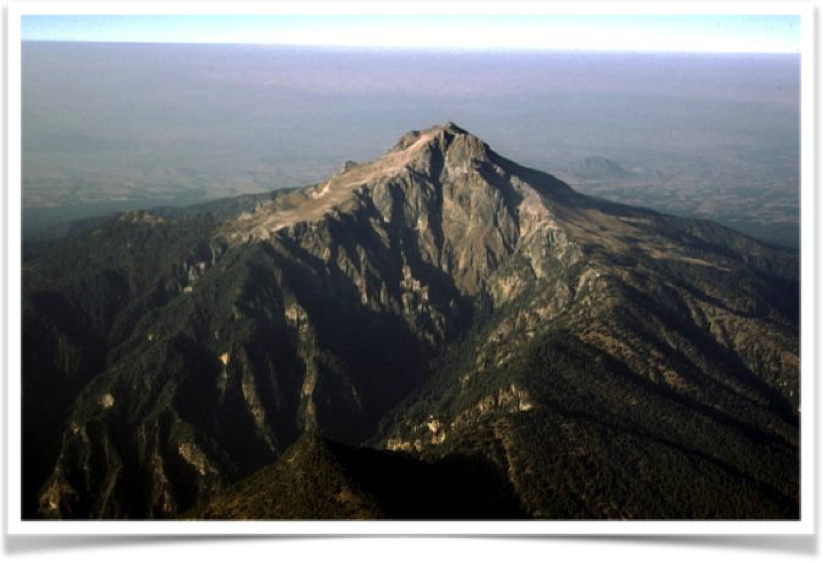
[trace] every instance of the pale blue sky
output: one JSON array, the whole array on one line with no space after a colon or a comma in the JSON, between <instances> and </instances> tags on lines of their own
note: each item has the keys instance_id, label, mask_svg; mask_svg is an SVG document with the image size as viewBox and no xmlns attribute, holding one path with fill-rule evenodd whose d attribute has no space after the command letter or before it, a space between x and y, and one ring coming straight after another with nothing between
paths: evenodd
<instances>
[{"instance_id":1,"label":"pale blue sky","mask_svg":"<svg viewBox=\"0 0 823 563\"><path fill-rule=\"evenodd\" d=\"M800 16L708 15L609 16L536 15L454 16L361 16L219 15L153 16L131 15L103 16L41 16L27 15L22 17L22 40L138 42L245 43L379 47L459 48L478 49L536 49L726 52L800 52Z\"/></svg>"}]
</instances>

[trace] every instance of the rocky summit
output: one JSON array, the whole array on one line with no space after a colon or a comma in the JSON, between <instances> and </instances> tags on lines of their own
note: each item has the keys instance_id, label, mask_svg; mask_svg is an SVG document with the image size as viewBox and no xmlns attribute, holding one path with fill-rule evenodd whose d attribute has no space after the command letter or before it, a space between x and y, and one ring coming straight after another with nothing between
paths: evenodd
<instances>
[{"instance_id":1,"label":"rocky summit","mask_svg":"<svg viewBox=\"0 0 823 563\"><path fill-rule=\"evenodd\" d=\"M63 239L25 243L23 265L23 430L24 518L289 518L796 519L799 514L799 256L709 222L675 217L584 196L555 177L511 162L453 122L404 135L392 149L370 163L347 162L330 178L317 184L187 208L131 212L76 224Z\"/></svg>"}]
</instances>

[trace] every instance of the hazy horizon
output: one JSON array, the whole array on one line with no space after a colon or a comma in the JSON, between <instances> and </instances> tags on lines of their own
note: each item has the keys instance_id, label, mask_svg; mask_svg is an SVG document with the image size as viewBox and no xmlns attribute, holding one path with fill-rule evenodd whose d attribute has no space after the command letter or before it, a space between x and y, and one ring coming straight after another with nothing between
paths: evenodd
<instances>
[{"instance_id":1,"label":"hazy horizon","mask_svg":"<svg viewBox=\"0 0 823 563\"><path fill-rule=\"evenodd\" d=\"M205 45L23 41L23 199L29 226L58 217L85 216L124 208L189 203L244 193L255 193L321 181L347 160L372 160L390 148L404 132L452 120L481 137L497 151L518 162L556 174L579 190L679 214L713 218L734 226L755 220L791 230L799 217L799 55L643 53L443 51L214 44ZM612 183L576 173L581 162L592 156L609 158L634 175Z\"/></svg>"}]
</instances>

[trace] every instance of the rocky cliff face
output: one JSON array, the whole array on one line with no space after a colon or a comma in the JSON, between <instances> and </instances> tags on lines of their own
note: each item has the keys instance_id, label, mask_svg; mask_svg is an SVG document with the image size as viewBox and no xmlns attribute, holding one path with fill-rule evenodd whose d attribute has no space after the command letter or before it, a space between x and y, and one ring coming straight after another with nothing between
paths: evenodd
<instances>
[{"instance_id":1,"label":"rocky cliff face","mask_svg":"<svg viewBox=\"0 0 823 563\"><path fill-rule=\"evenodd\" d=\"M603 465L622 438L630 441L634 452L662 443L707 482L757 483L777 516L792 515L797 490L798 328L797 258L709 223L680 219L584 197L550 175L509 162L472 135L451 123L403 136L393 149L371 163L349 163L323 183L252 200L222 202L178 213L132 213L52 243L28 246L24 263L24 430L29 441L25 462L34 472L26 491L28 516L114 518L174 517L280 457L303 433L318 434L349 444L365 442L431 459L455 451L484 456L504 472L533 517L567 515L545 492L559 485L533 479L535 458L550 466ZM590 509L591 517L644 516L650 509L636 498L630 509ZM42 380L58 381L70 388L68 397L55 408ZM597 492L584 488L570 493L583 507ZM533 423L552 434L534 441ZM654 458L653 469L668 472L664 458ZM717 444L735 444L732 459ZM587 469L588 488L600 478Z\"/></svg>"}]
</instances>

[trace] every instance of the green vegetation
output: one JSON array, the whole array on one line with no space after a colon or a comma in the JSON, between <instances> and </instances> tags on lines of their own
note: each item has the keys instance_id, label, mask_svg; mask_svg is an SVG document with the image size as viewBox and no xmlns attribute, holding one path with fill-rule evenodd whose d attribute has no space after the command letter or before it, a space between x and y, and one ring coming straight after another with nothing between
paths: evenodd
<instances>
[{"instance_id":1,"label":"green vegetation","mask_svg":"<svg viewBox=\"0 0 823 563\"><path fill-rule=\"evenodd\" d=\"M551 176L510 162L452 123L406 135L392 152L371 163L347 166L327 183L269 196L243 197L184 210L133 212L78 224L62 239L27 243L24 249L23 342L24 517L30 518L591 518L791 519L799 514L799 309L798 256L707 222L679 219L583 196Z\"/></svg>"},{"instance_id":2,"label":"green vegetation","mask_svg":"<svg viewBox=\"0 0 823 563\"><path fill-rule=\"evenodd\" d=\"M285 452L277 463L234 485L207 503L183 515L186 519L296 519L300 520L395 519L502 519L526 517L505 475L480 456L452 455L430 464L406 454L351 447L310 436L302 439Z\"/></svg>"}]
</instances>

